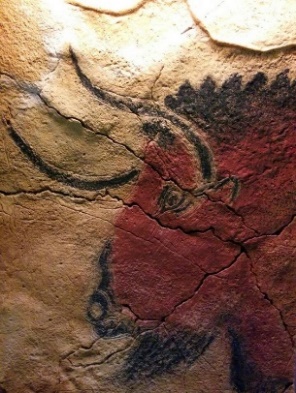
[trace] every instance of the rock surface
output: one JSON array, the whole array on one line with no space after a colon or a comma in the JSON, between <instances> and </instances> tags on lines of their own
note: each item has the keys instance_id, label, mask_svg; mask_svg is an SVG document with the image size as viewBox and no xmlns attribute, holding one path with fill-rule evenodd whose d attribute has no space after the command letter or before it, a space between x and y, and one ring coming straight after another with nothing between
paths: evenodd
<instances>
[{"instance_id":1,"label":"rock surface","mask_svg":"<svg viewBox=\"0 0 296 393\"><path fill-rule=\"evenodd\" d=\"M208 392L291 393L293 388L296 300L295 286L296 270L295 260L296 154L295 134L296 112L296 55L292 47L268 53L260 52L280 44L273 39L281 34L281 43L288 42L277 22L284 13L278 16L264 37L264 46L257 45L258 53L235 47L219 45L196 22L203 8L193 1L162 0L115 2L28 0L3 0L0 12L0 135L0 272L1 276L0 341L0 393L25 393L107 392L114 393L204 393ZM214 22L219 41L252 48L253 42L224 40L219 34L232 31L218 18ZM241 23L234 13L226 22L232 26ZM262 13L259 8L247 8L249 14L256 13L259 22ZM222 2L213 15L223 11L228 3ZM258 37L256 27L250 24L251 37Z\"/></svg>"},{"instance_id":2,"label":"rock surface","mask_svg":"<svg viewBox=\"0 0 296 393\"><path fill-rule=\"evenodd\" d=\"M85 9L89 9L94 10L101 12L117 15L124 14L131 12L140 7L146 0L122 0L119 2L115 0L68 0L68 3L71 4L77 5Z\"/></svg>"},{"instance_id":3,"label":"rock surface","mask_svg":"<svg viewBox=\"0 0 296 393\"><path fill-rule=\"evenodd\" d=\"M284 47L295 45L296 41L296 33L294 23L296 15L296 5L294 1L288 0L279 1L275 0L268 1L264 0L259 1L253 0L238 0L234 2L231 0L210 0L206 2L201 0L187 0L190 9L193 15L196 19L208 32L213 39L224 44L232 44L251 49L261 51L267 51Z\"/></svg>"}]
</instances>

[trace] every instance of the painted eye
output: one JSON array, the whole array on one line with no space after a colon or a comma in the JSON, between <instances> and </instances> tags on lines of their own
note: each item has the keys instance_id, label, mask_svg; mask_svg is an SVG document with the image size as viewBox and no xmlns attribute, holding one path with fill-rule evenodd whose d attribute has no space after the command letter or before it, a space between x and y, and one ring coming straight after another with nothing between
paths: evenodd
<instances>
[{"instance_id":1,"label":"painted eye","mask_svg":"<svg viewBox=\"0 0 296 393\"><path fill-rule=\"evenodd\" d=\"M101 292L95 292L91 297L89 302L88 313L88 317L89 317L91 321L97 321L101 320L106 317L107 313L108 313L109 303L106 295L100 291Z\"/></svg>"},{"instance_id":2,"label":"painted eye","mask_svg":"<svg viewBox=\"0 0 296 393\"><path fill-rule=\"evenodd\" d=\"M160 208L160 213L163 213L168 211L172 211L175 213L179 213L183 211L188 208L191 204L191 201L189 201L185 193L173 187L169 186L165 186L159 198L158 203L158 204Z\"/></svg>"}]
</instances>

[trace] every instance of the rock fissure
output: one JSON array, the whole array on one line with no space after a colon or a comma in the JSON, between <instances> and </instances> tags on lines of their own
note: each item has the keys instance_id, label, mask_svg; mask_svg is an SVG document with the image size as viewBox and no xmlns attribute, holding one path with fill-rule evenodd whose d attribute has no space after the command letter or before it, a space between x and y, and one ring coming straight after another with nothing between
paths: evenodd
<instances>
[{"instance_id":1,"label":"rock fissure","mask_svg":"<svg viewBox=\"0 0 296 393\"><path fill-rule=\"evenodd\" d=\"M77 117L67 116L64 114L54 106L48 102L42 94L41 90L37 95L46 107L56 112L60 116L67 120L72 121L76 121L80 123L82 127L83 127L88 131L93 133L98 134L110 140L111 142L120 146L127 150L127 152L131 153L136 159L140 160L143 164L148 166L158 174L162 180L171 182L178 188L182 191L190 193L190 190L186 190L182 188L182 187L178 182L171 178L165 179L156 166L146 161L145 158L139 155L128 145L118 141L113 138L108 134L102 133L86 124L85 122ZM140 120L143 125L143 120L137 115Z\"/></svg>"},{"instance_id":2,"label":"rock fissure","mask_svg":"<svg viewBox=\"0 0 296 393\"><path fill-rule=\"evenodd\" d=\"M118 109L136 114L137 116L144 115L151 117L153 119L154 117L166 119L176 126L180 128L186 137L195 147L201 160L201 168L205 179L209 182L213 175L211 163L212 158L208 148L199 138L191 128L193 127L187 124L186 120L182 120L171 112L170 110L167 112L163 110L157 105L147 105L143 100L128 98L124 99L120 98L114 93L110 94L105 90L99 87L94 86L88 77L85 75L80 67L78 59L72 48L70 46L70 55L77 74L83 86L99 100L109 105Z\"/></svg>"},{"instance_id":3,"label":"rock fissure","mask_svg":"<svg viewBox=\"0 0 296 393\"><path fill-rule=\"evenodd\" d=\"M157 83L160 79L163 71L164 69L164 65L161 65L160 69L153 82L151 87L151 91L150 95L153 102L156 102L156 100L154 96L154 91Z\"/></svg>"},{"instance_id":4,"label":"rock fissure","mask_svg":"<svg viewBox=\"0 0 296 393\"><path fill-rule=\"evenodd\" d=\"M207 193L206 194L206 195L211 202L214 203L221 204L227 208L227 210L228 210L233 213L238 217L241 219L243 225L248 229L254 232L258 235L259 235L259 231L254 228L251 227L246 224L246 221L244 216L238 212L238 211L228 204L223 202L222 200L218 200L218 201L210 197L212 196Z\"/></svg>"},{"instance_id":5,"label":"rock fissure","mask_svg":"<svg viewBox=\"0 0 296 393\"><path fill-rule=\"evenodd\" d=\"M126 352L127 350L133 346L133 343L128 345L122 349L119 349L115 351L110 354L106 355L103 359L99 361L95 361L90 363L85 364L81 363L75 363L68 357L65 359L69 361L69 362L73 368L81 368L86 369L91 367L98 366L102 365L109 361L112 361L112 358L118 355L119 354Z\"/></svg>"},{"instance_id":6,"label":"rock fissure","mask_svg":"<svg viewBox=\"0 0 296 393\"><path fill-rule=\"evenodd\" d=\"M259 239L258 240L266 238L266 237L279 236L283 233L282 232L288 228L290 224L292 224L295 218L296 218L296 214L293 214L288 220L288 221L279 228L273 232L261 234L257 235L259 236L254 236L246 238L243 242L246 243L255 239Z\"/></svg>"},{"instance_id":7,"label":"rock fissure","mask_svg":"<svg viewBox=\"0 0 296 393\"><path fill-rule=\"evenodd\" d=\"M206 282L209 277L213 276L220 277L217 275L227 270L233 266L244 252L244 250L240 250L242 251L237 255L234 258L228 265L212 273L206 273L191 295L174 306L173 310L163 318L165 323L166 319L170 317L176 310L177 309L192 299Z\"/></svg>"},{"instance_id":8,"label":"rock fissure","mask_svg":"<svg viewBox=\"0 0 296 393\"><path fill-rule=\"evenodd\" d=\"M248 257L250 265L250 270L254 278L256 286L258 290L262 295L270 304L276 311L278 314L280 318L283 327L290 340L291 344L291 345L294 349L295 345L294 340L292 335L290 331L289 330L289 326L285 321L283 314L281 310L274 302L267 292L263 290L262 290L258 276L255 270L255 268L252 259Z\"/></svg>"},{"instance_id":9,"label":"rock fissure","mask_svg":"<svg viewBox=\"0 0 296 393\"><path fill-rule=\"evenodd\" d=\"M64 197L68 197L79 200L85 200L91 202L96 200L100 194L96 193L97 194L93 197L89 197L84 195L79 195L74 192L68 192L70 193L60 190L54 190L53 188L49 187L42 187L42 188L34 190L22 190L10 191L0 190L0 195L1 195L9 197L27 195L42 195L46 193L54 194L58 196Z\"/></svg>"}]
</instances>

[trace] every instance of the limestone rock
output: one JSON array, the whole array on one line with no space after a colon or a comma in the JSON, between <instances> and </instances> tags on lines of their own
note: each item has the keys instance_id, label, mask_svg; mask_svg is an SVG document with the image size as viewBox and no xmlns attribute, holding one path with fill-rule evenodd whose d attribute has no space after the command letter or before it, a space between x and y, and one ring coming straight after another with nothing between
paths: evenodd
<instances>
[{"instance_id":1,"label":"limestone rock","mask_svg":"<svg viewBox=\"0 0 296 393\"><path fill-rule=\"evenodd\" d=\"M86 9L90 9L98 11L112 14L117 15L124 14L133 11L142 5L146 0L123 0L119 2L115 0L108 1L104 0L67 0L71 4L78 5Z\"/></svg>"},{"instance_id":2,"label":"limestone rock","mask_svg":"<svg viewBox=\"0 0 296 393\"><path fill-rule=\"evenodd\" d=\"M215 43L195 20L207 6L174 0L116 2L47 0L3 0L0 11L0 157L0 393L72 393L97 392L124 393L293 392L296 301L295 282L295 187L296 57L293 49L261 53ZM284 29L277 30L280 12L266 38L259 36L255 24L248 27L257 41L230 42L241 46L260 45L260 52L288 42ZM228 3L224 2L213 12L216 30L219 13ZM230 30L221 19L218 24L226 35ZM281 44L273 38L281 36Z\"/></svg>"},{"instance_id":3,"label":"limestone rock","mask_svg":"<svg viewBox=\"0 0 296 393\"><path fill-rule=\"evenodd\" d=\"M207 1L197 0L187 0L191 11L196 20L203 26L214 40L222 43L235 45L259 51L266 51L295 45L296 41L296 33L294 25L296 14L296 5L294 1L288 0L280 1L274 0L270 1L242 0L235 1L229 0L211 0Z\"/></svg>"}]
</instances>

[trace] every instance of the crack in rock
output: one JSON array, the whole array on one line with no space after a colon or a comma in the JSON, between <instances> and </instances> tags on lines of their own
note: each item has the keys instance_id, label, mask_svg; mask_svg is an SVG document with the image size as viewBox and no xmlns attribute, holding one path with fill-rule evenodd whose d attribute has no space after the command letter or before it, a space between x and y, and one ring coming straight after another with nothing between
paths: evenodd
<instances>
[{"instance_id":1,"label":"crack in rock","mask_svg":"<svg viewBox=\"0 0 296 393\"><path fill-rule=\"evenodd\" d=\"M228 265L212 273L206 273L198 285L194 290L192 294L174 306L173 310L170 313L163 317L165 323L166 319L170 317L176 310L177 309L192 299L198 292L206 282L208 278L212 276L216 276L221 273L227 270L233 266L241 256L241 255L246 253L245 252L242 248L241 250Z\"/></svg>"},{"instance_id":2,"label":"crack in rock","mask_svg":"<svg viewBox=\"0 0 296 393\"><path fill-rule=\"evenodd\" d=\"M292 348L296 347L294 342L293 337L289 330L289 325L287 325L284 319L281 309L276 306L274 302L267 293L268 292L263 291L259 282L259 279L254 266L252 259L248 257L250 264L250 270L252 274L254 277L257 289L262 294L263 298L267 300L270 304L277 312L279 316L284 329L290 339Z\"/></svg>"}]
</instances>

